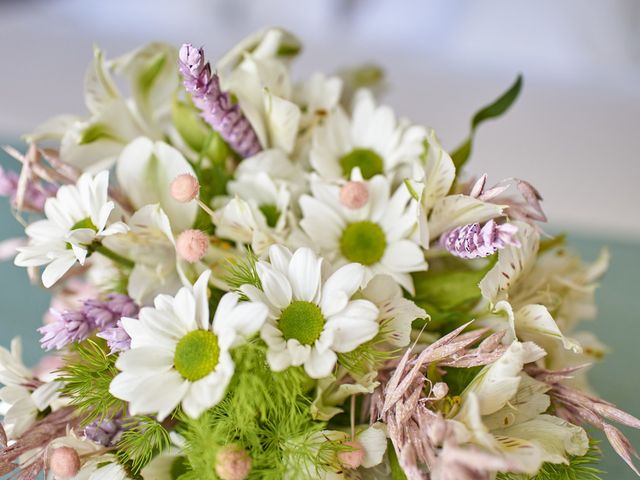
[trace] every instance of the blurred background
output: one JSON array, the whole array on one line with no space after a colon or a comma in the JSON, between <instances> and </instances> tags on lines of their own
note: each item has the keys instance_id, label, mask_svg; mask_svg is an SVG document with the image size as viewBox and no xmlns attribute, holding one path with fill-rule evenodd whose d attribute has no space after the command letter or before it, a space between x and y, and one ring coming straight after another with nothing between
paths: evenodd
<instances>
[{"instance_id":1,"label":"blurred background","mask_svg":"<svg viewBox=\"0 0 640 480\"><path fill-rule=\"evenodd\" d=\"M205 46L209 57L215 59L247 34L268 24L285 27L301 37L306 49L293 68L300 77L318 69L329 72L368 60L385 68L388 88L385 99L398 113L435 128L446 147L453 149L467 134L472 113L506 89L520 72L526 81L521 97L506 117L479 127L469 170L489 174L490 183L513 175L530 181L541 191L552 231L567 231L579 251L592 260L602 245L608 245L613 257L611 269L598 294L601 310L599 321L590 326L613 350L605 362L594 369L592 378L601 394L639 417L640 407L639 341L640 337L640 187L640 2L633 0L535 0L187 0L175 1L141 0L0 0L0 141L19 145L19 135L57 113L84 113L82 89L84 71L92 56L92 43L106 49L108 56L117 56L148 41L161 40L178 45L186 41ZM27 360L32 364L40 356L34 330L47 306L47 293L28 288L25 272L5 263L0 265L1 344L7 346L12 335L23 334ZM635 478L605 445L605 479ZM0 240L21 234L4 200L0 204ZM628 432L634 444L640 449L640 434ZM7 158L0 158L1 165L11 165Z\"/></svg>"}]
</instances>

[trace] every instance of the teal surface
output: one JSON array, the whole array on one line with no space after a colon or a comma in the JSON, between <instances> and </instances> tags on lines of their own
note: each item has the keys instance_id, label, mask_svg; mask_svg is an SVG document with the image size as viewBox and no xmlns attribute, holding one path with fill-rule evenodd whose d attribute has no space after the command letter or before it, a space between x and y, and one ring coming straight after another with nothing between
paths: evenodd
<instances>
[{"instance_id":1,"label":"teal surface","mask_svg":"<svg viewBox=\"0 0 640 480\"><path fill-rule=\"evenodd\" d=\"M605 343L610 346L611 351L604 361L594 367L590 375L591 381L603 397L636 416L640 416L640 243L622 242L618 240L570 234L570 242L587 260L595 259L601 247L605 245L609 248L612 258L610 269L597 293L599 315L596 321L583 324L583 328L591 330ZM40 325L42 317L48 306L49 297L46 291L30 286L24 269L6 262L0 264L0 344L6 347L14 336L22 335L26 364L34 365L42 354L38 342L39 337L35 329ZM603 478L613 480L623 480L637 478L609 447L607 442L603 441L604 460L600 467L607 472ZM0 240L22 235L24 231L12 216L6 199L0 199ZM640 432L621 427L636 447L640 450ZM5 157L0 159L0 165L16 167L16 162L10 163Z\"/></svg>"}]
</instances>

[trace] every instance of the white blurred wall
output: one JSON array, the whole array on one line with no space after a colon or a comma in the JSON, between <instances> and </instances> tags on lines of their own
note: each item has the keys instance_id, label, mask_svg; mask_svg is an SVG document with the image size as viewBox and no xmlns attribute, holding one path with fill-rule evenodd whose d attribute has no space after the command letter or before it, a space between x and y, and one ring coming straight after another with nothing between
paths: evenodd
<instances>
[{"instance_id":1,"label":"white blurred wall","mask_svg":"<svg viewBox=\"0 0 640 480\"><path fill-rule=\"evenodd\" d=\"M466 134L471 113L505 89L520 71L525 75L525 91L513 110L505 118L480 126L470 169L478 173L487 172L494 181L516 175L535 183L545 198L545 208L553 225L636 239L640 238L640 4L635 0L540 0L534 1L515 0L141 0L0 0L0 139L16 136L58 112L82 113L82 77L94 42L114 56L154 38L179 44L186 41L205 45L211 58L222 53L244 35L267 24L281 25L300 35L307 47L296 68L300 76L316 69L329 70L364 60L374 61L387 69L390 88L386 99L402 114L435 128L447 146L453 148Z\"/></svg>"}]
</instances>

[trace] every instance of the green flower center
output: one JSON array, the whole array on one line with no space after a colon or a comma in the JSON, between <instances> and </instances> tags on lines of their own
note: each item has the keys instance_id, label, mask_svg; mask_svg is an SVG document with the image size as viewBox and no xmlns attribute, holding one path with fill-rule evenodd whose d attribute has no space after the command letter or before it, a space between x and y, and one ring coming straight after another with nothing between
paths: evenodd
<instances>
[{"instance_id":1,"label":"green flower center","mask_svg":"<svg viewBox=\"0 0 640 480\"><path fill-rule=\"evenodd\" d=\"M378 174L382 174L384 171L384 163L382 158L377 153L370 149L360 148L356 148L339 159L343 174L346 178L350 177L352 169L359 166L364 179L369 179Z\"/></svg>"},{"instance_id":2,"label":"green flower center","mask_svg":"<svg viewBox=\"0 0 640 480\"><path fill-rule=\"evenodd\" d=\"M220 351L216 335L207 330L194 330L183 337L177 344L174 356L174 365L177 371L186 379L193 382L203 378L209 374L214 370L218 363Z\"/></svg>"},{"instance_id":3,"label":"green flower center","mask_svg":"<svg viewBox=\"0 0 640 480\"><path fill-rule=\"evenodd\" d=\"M262 212L265 217L268 227L274 228L276 225L280 215L280 213L277 208L274 204L264 204L258 207L261 212Z\"/></svg>"},{"instance_id":4,"label":"green flower center","mask_svg":"<svg viewBox=\"0 0 640 480\"><path fill-rule=\"evenodd\" d=\"M70 230L72 231L78 229L90 229L95 231L99 230L97 228L92 221L90 217L87 217L77 222L72 226Z\"/></svg>"},{"instance_id":5,"label":"green flower center","mask_svg":"<svg viewBox=\"0 0 640 480\"><path fill-rule=\"evenodd\" d=\"M368 221L362 221L348 225L344 231L340 240L340 246L342 255L350 261L366 265L372 265L380 261L384 254L386 247L386 238L382 229L378 224Z\"/></svg>"},{"instance_id":6,"label":"green flower center","mask_svg":"<svg viewBox=\"0 0 640 480\"><path fill-rule=\"evenodd\" d=\"M311 302L303 301L294 301L282 312L278 323L278 327L283 334L284 340L295 339L303 345L311 345L320 337L325 323L325 319L319 307Z\"/></svg>"}]
</instances>

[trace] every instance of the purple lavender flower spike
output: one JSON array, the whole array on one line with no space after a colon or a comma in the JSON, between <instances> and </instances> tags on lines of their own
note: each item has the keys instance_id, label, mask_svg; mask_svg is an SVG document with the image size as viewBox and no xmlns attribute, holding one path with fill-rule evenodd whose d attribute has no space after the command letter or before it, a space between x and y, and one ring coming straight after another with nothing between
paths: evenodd
<instances>
[{"instance_id":1,"label":"purple lavender flower spike","mask_svg":"<svg viewBox=\"0 0 640 480\"><path fill-rule=\"evenodd\" d=\"M106 303L93 299L83 301L82 311L89 320L93 323L94 327L102 330L115 324L120 317L110 309Z\"/></svg>"},{"instance_id":2,"label":"purple lavender flower spike","mask_svg":"<svg viewBox=\"0 0 640 480\"><path fill-rule=\"evenodd\" d=\"M454 229L442 235L440 241L441 245L449 251L452 255L467 259L472 259L486 257L492 254L508 245L519 245L514 237L517 231L517 227L509 223L497 224L494 220L490 220L481 228L479 223L468 224Z\"/></svg>"},{"instance_id":3,"label":"purple lavender flower spike","mask_svg":"<svg viewBox=\"0 0 640 480\"><path fill-rule=\"evenodd\" d=\"M110 294L108 297L107 305L110 310L120 318L123 317L137 317L139 310L139 306L135 303L133 299L126 295L117 293L115 294Z\"/></svg>"},{"instance_id":4,"label":"purple lavender flower spike","mask_svg":"<svg viewBox=\"0 0 640 480\"><path fill-rule=\"evenodd\" d=\"M131 339L123 327L120 319L115 326L108 328L97 334L97 336L106 340L111 354L122 352L130 349Z\"/></svg>"},{"instance_id":5,"label":"purple lavender flower spike","mask_svg":"<svg viewBox=\"0 0 640 480\"><path fill-rule=\"evenodd\" d=\"M57 349L59 350L70 343L82 341L88 338L95 326L82 311L73 312L69 311L62 313L53 311L57 316L57 320L38 329L43 336L40 341L42 348L47 350Z\"/></svg>"},{"instance_id":6,"label":"purple lavender flower spike","mask_svg":"<svg viewBox=\"0 0 640 480\"><path fill-rule=\"evenodd\" d=\"M115 418L110 420L96 420L85 427L84 432L83 431L85 438L105 447L110 447L116 444L120 438L123 432L122 426L123 422L121 419Z\"/></svg>"},{"instance_id":7,"label":"purple lavender flower spike","mask_svg":"<svg viewBox=\"0 0 640 480\"><path fill-rule=\"evenodd\" d=\"M225 140L238 154L245 158L257 154L262 148L255 131L240 109L239 105L232 102L228 92L222 92L218 75L211 72L210 64L205 62L203 48L196 48L191 44L183 44L179 53L179 69L184 79L183 83L186 89L191 95L194 103L202 112L202 116Z\"/></svg>"}]
</instances>

